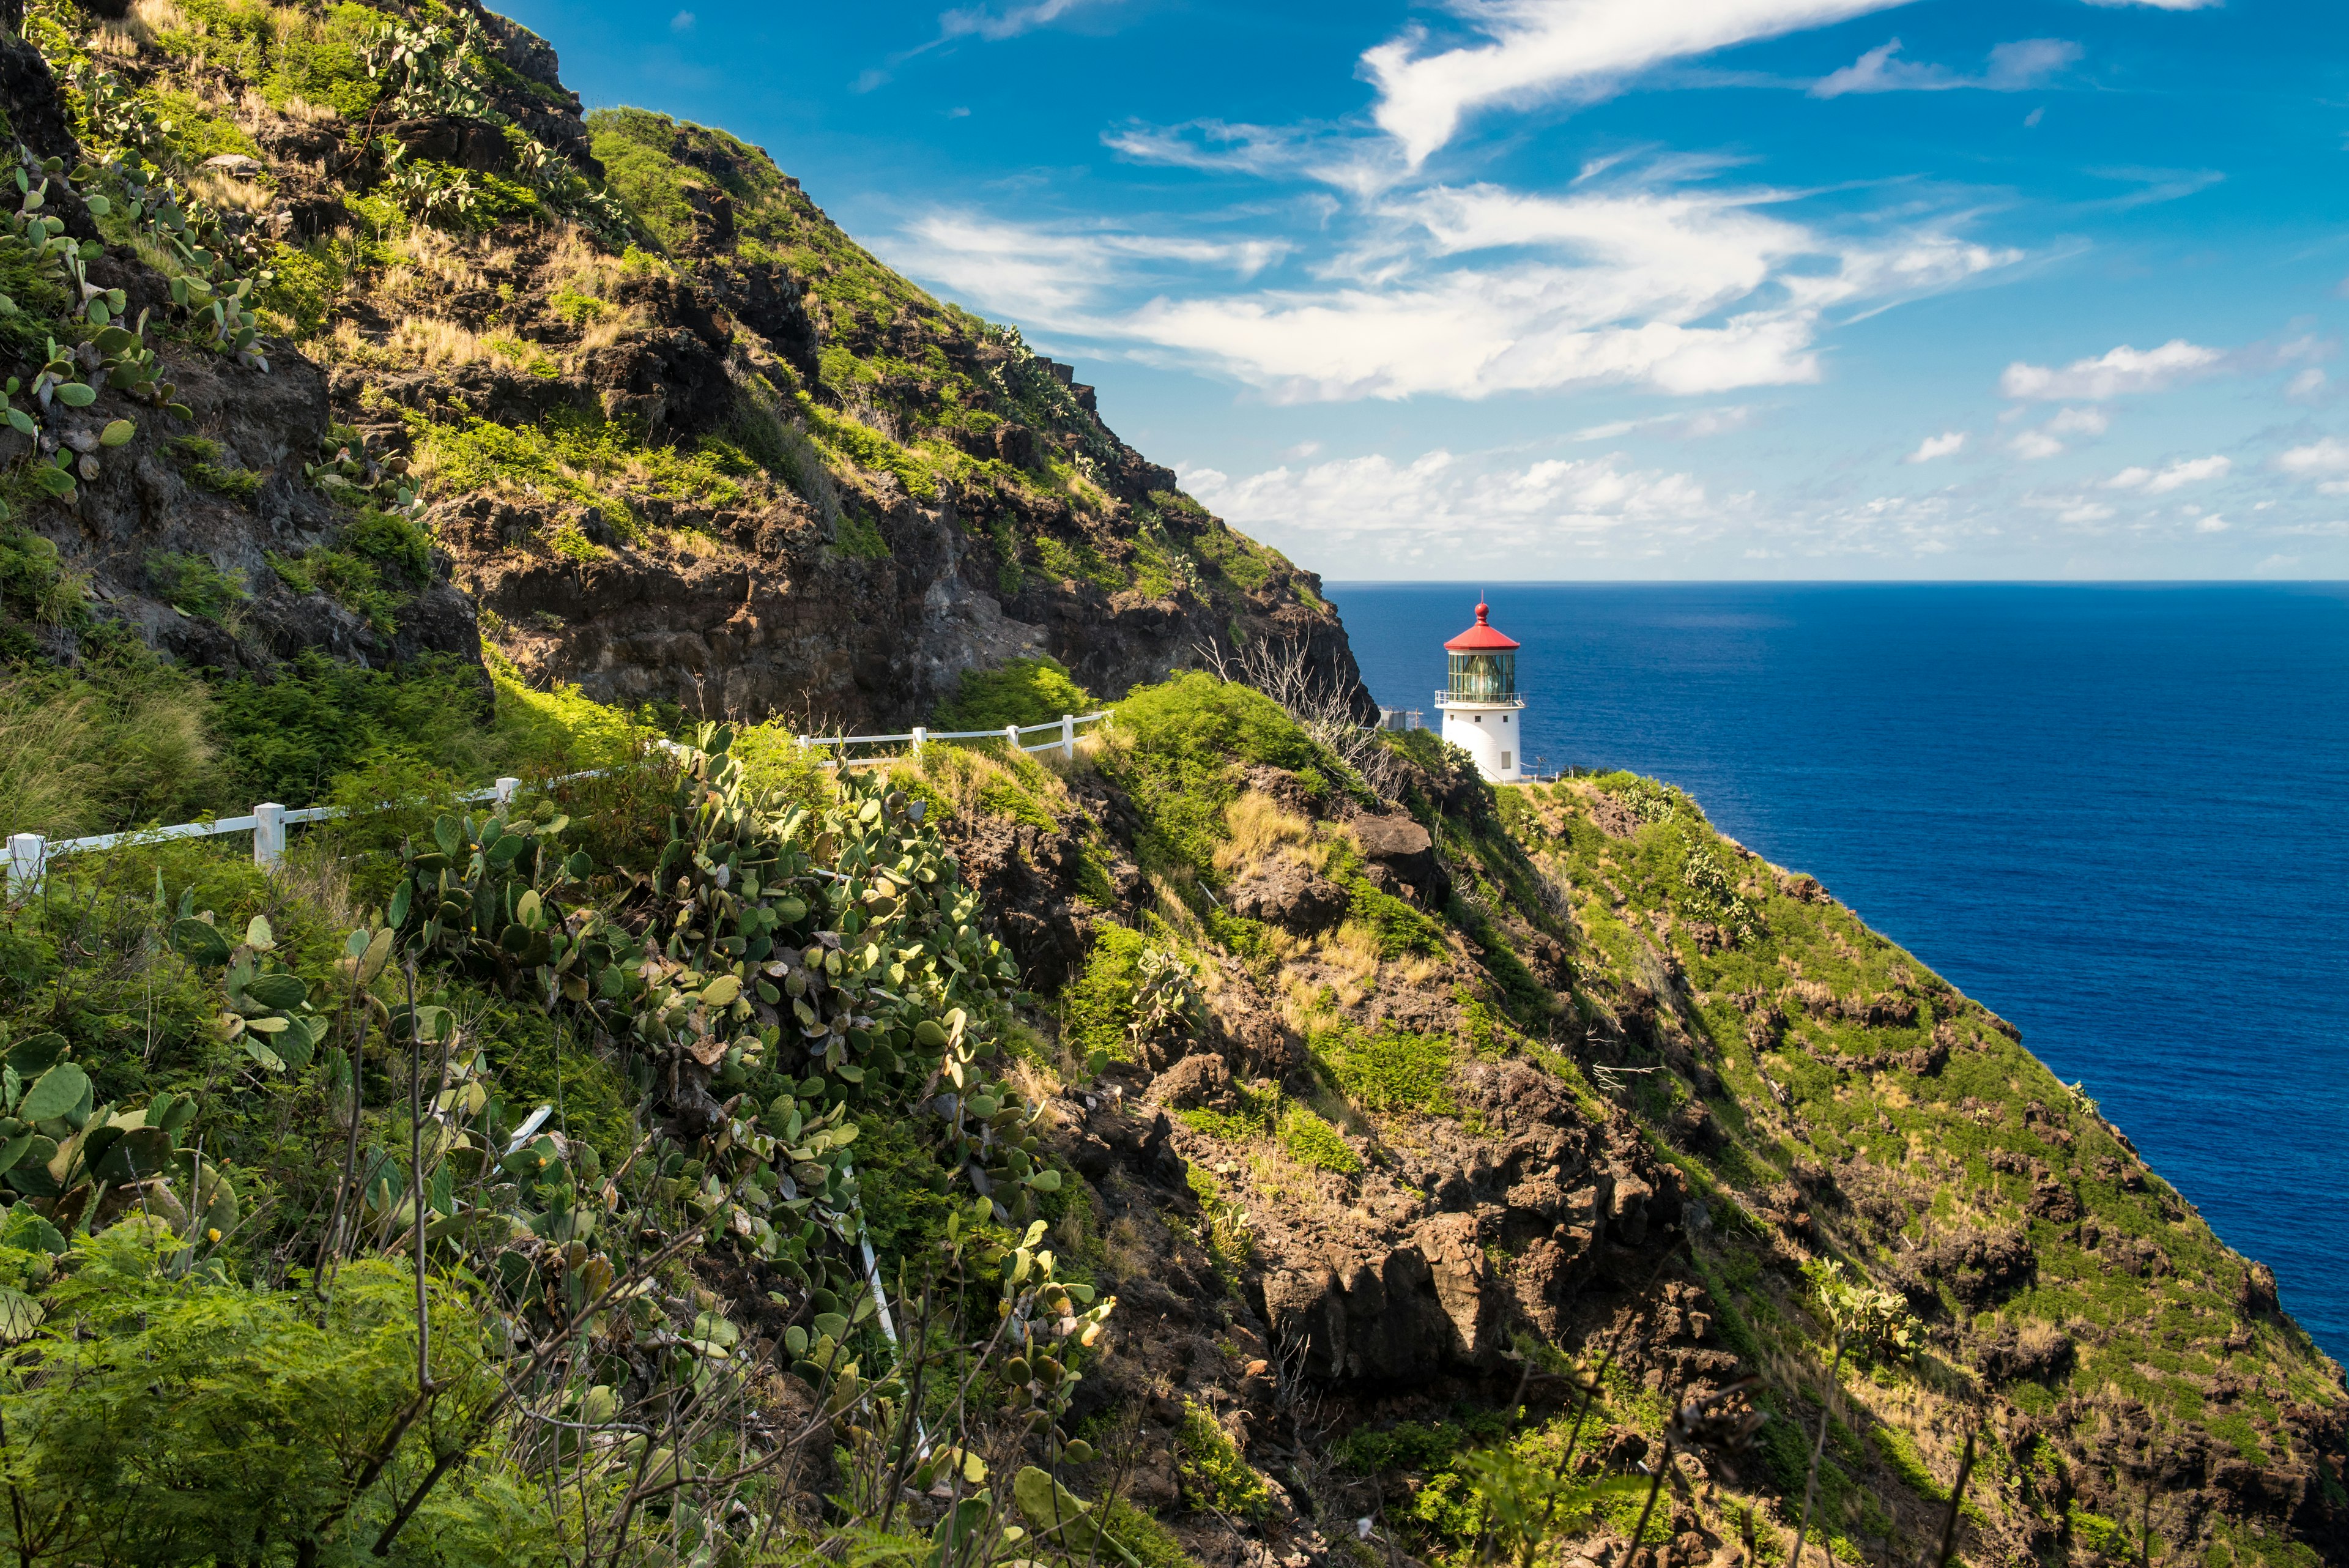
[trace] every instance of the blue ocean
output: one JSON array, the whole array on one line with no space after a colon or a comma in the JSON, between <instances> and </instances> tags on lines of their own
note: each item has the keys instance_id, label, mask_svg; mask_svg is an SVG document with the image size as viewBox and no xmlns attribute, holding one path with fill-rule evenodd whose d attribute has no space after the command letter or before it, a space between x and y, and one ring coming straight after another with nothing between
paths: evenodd
<instances>
[{"instance_id":1,"label":"blue ocean","mask_svg":"<svg viewBox=\"0 0 2349 1568\"><path fill-rule=\"evenodd\" d=\"M1627 767L1683 786L1720 828L1775 862L1815 874L1871 924L2023 1030L2023 1042L2066 1081L2077 1080L2231 1245L2275 1269L2284 1303L2333 1356L2349 1354L2349 585L2210 586L1524 586L1492 591L1492 623L1522 642L1518 680L1529 696L1523 746L1542 766ZM1473 587L1331 584L1369 685L1382 705L1427 709L1445 670L1441 644L1473 620Z\"/></svg>"}]
</instances>

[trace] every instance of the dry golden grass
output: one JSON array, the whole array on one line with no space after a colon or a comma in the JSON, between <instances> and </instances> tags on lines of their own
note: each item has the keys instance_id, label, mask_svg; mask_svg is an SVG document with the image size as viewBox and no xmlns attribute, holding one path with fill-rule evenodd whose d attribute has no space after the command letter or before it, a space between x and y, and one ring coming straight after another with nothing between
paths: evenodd
<instances>
[{"instance_id":1,"label":"dry golden grass","mask_svg":"<svg viewBox=\"0 0 2349 1568\"><path fill-rule=\"evenodd\" d=\"M1348 920L1320 941L1320 955L1324 964L1331 972L1325 981L1334 987L1339 1006L1351 1008L1367 997L1378 984L1381 965L1379 935L1362 922Z\"/></svg>"},{"instance_id":2,"label":"dry golden grass","mask_svg":"<svg viewBox=\"0 0 2349 1568\"><path fill-rule=\"evenodd\" d=\"M388 336L383 348L395 360L425 369L473 362L489 358L492 352L482 337L457 324L435 317L409 317L402 319Z\"/></svg>"},{"instance_id":3,"label":"dry golden grass","mask_svg":"<svg viewBox=\"0 0 2349 1568\"><path fill-rule=\"evenodd\" d=\"M1254 864L1282 849L1303 849L1314 844L1313 826L1303 818L1282 809L1270 796L1259 791L1248 791L1226 807L1225 815L1229 838L1216 850L1215 866L1226 874Z\"/></svg>"},{"instance_id":4,"label":"dry golden grass","mask_svg":"<svg viewBox=\"0 0 2349 1568\"><path fill-rule=\"evenodd\" d=\"M253 213L266 213L275 204L275 192L258 180L241 179L215 171L197 171L187 182L190 189L201 199L223 211Z\"/></svg>"},{"instance_id":5,"label":"dry golden grass","mask_svg":"<svg viewBox=\"0 0 2349 1568\"><path fill-rule=\"evenodd\" d=\"M437 289L470 290L483 286L481 265L484 258L460 237L418 224L388 243L395 260L386 275L387 287L413 286L416 279L429 280Z\"/></svg>"}]
</instances>

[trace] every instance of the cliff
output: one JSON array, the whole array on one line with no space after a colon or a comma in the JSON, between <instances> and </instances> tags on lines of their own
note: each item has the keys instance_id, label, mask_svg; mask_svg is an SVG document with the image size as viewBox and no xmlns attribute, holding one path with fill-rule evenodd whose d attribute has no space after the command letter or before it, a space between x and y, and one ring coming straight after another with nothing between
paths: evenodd
<instances>
[{"instance_id":1,"label":"cliff","mask_svg":"<svg viewBox=\"0 0 2349 1568\"><path fill-rule=\"evenodd\" d=\"M9 441L90 456L69 497L31 491L14 504L24 586L8 597L13 647L69 662L125 632L187 666L264 678L307 649L379 667L495 648L530 683L573 682L601 700L854 729L920 722L968 670L1047 654L1111 694L1251 639L1300 643L1333 691L1363 701L1341 628L1311 575L1222 525L1102 422L1091 389L1005 328L931 298L850 241L765 153L721 132L627 109L583 118L545 42L479 7L142 4L32 9L0 83L40 197L65 232L19 247L10 342L20 355L58 341L99 395ZM135 387L78 342L102 326L79 305L84 278L153 361ZM125 444L98 451L97 434L120 417L134 426Z\"/></svg>"}]
</instances>

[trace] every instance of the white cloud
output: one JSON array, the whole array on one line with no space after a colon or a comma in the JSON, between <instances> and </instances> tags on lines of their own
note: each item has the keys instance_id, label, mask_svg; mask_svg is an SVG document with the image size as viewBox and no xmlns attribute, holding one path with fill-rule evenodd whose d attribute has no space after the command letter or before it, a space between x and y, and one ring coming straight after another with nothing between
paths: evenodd
<instances>
[{"instance_id":1,"label":"white cloud","mask_svg":"<svg viewBox=\"0 0 2349 1568\"><path fill-rule=\"evenodd\" d=\"M2104 400L2118 395L2160 390L2180 379L2214 369L2224 358L2220 351L2178 338L2145 352L2123 344L2100 358L2078 359L2060 369L2015 361L2002 374L2000 389L2005 397L2043 400Z\"/></svg>"},{"instance_id":2,"label":"white cloud","mask_svg":"<svg viewBox=\"0 0 2349 1568\"><path fill-rule=\"evenodd\" d=\"M2059 411L2044 427L2049 432L2059 435L2069 434L2102 435L2109 429L2109 419L2102 410L2093 407L2066 408Z\"/></svg>"},{"instance_id":3,"label":"white cloud","mask_svg":"<svg viewBox=\"0 0 2349 1568\"><path fill-rule=\"evenodd\" d=\"M1924 295L2021 259L1925 226L1857 240L1827 234L1763 210L1786 198L1773 191L1713 192L1629 182L1537 197L1486 185L1433 189L1371 209L1362 239L1320 268L1347 284L1237 290L1203 272L1247 279L1281 257L1284 242L1174 239L1097 228L1072 232L1001 224L969 213L933 213L905 231L911 248L892 257L905 270L1036 327L1134 344L1222 370L1287 402L1436 394L1474 399L1502 392L1619 383L1689 396L1817 379L1816 339L1831 307Z\"/></svg>"},{"instance_id":4,"label":"white cloud","mask_svg":"<svg viewBox=\"0 0 2349 1568\"><path fill-rule=\"evenodd\" d=\"M2137 491L2147 495L2164 494L2188 484L2224 477L2232 468L2231 459L2216 454L2203 458L2176 461L2158 470L2141 466L2127 467L2103 483L2105 488Z\"/></svg>"},{"instance_id":5,"label":"white cloud","mask_svg":"<svg viewBox=\"0 0 2349 1568\"><path fill-rule=\"evenodd\" d=\"M2215 534L2229 531L2230 524L2220 515L2214 514L2198 518L2194 524L2195 532L2202 534Z\"/></svg>"},{"instance_id":6,"label":"white cloud","mask_svg":"<svg viewBox=\"0 0 2349 1568\"><path fill-rule=\"evenodd\" d=\"M2275 466L2284 472L2304 478L2349 472L2349 444L2326 436L2313 443L2287 450L2275 460Z\"/></svg>"},{"instance_id":7,"label":"white cloud","mask_svg":"<svg viewBox=\"0 0 2349 1568\"><path fill-rule=\"evenodd\" d=\"M2328 384L2328 377L2323 369L2312 366L2301 370L2286 387L2286 396L2297 400L2312 400L2323 395Z\"/></svg>"},{"instance_id":8,"label":"white cloud","mask_svg":"<svg viewBox=\"0 0 2349 1568\"><path fill-rule=\"evenodd\" d=\"M1896 58L1903 46L1897 36L1813 85L1811 94L1821 99L1853 94L1913 90L1934 91L1970 88L2006 91L2027 90L2076 60L2083 52L2078 45L2062 39L2026 39L1998 45L1992 50L1985 71L1979 77L1963 76L1940 66Z\"/></svg>"},{"instance_id":9,"label":"white cloud","mask_svg":"<svg viewBox=\"0 0 2349 1568\"><path fill-rule=\"evenodd\" d=\"M939 16L940 40L973 36L986 41L1000 41L1043 26L1087 5L1112 2L1115 0L1033 0L1030 4L1016 5L997 12L982 5L947 11Z\"/></svg>"},{"instance_id":10,"label":"white cloud","mask_svg":"<svg viewBox=\"0 0 2349 1568\"><path fill-rule=\"evenodd\" d=\"M1582 460L1544 459L1521 467L1490 466L1439 448L1404 463L1382 454L1335 460L1299 469L1286 466L1237 478L1213 469L1181 469L1185 488L1219 515L1247 530L1335 539L1378 536L1388 553L1468 549L1488 556L1599 538L1620 531L1656 527L1677 532L1713 513L1702 485L1686 472L1623 469L1613 457Z\"/></svg>"},{"instance_id":11,"label":"white cloud","mask_svg":"<svg viewBox=\"0 0 2349 1568\"><path fill-rule=\"evenodd\" d=\"M2063 523L2076 524L2104 521L2114 515L2114 508L2103 504L2084 502L2065 508L2058 513L2058 520Z\"/></svg>"},{"instance_id":12,"label":"white cloud","mask_svg":"<svg viewBox=\"0 0 2349 1568\"><path fill-rule=\"evenodd\" d=\"M2223 0L2085 0L2085 4L2110 8L2117 8L2134 5L2142 5L2152 8L2176 12L2184 12L2213 7L2223 4Z\"/></svg>"},{"instance_id":13,"label":"white cloud","mask_svg":"<svg viewBox=\"0 0 2349 1568\"><path fill-rule=\"evenodd\" d=\"M1060 232L1000 224L954 213L934 213L918 219L905 232L911 245L896 256L904 270L947 281L997 309L1034 325L1084 329L1103 282L1114 275L1148 281L1175 273L1190 280L1201 273L1226 275L1246 282L1286 254L1287 241L1254 239L1225 241L1156 236L1102 229Z\"/></svg>"},{"instance_id":14,"label":"white cloud","mask_svg":"<svg viewBox=\"0 0 2349 1568\"><path fill-rule=\"evenodd\" d=\"M1350 543L1383 565L1441 565L1450 572L1469 565L1525 566L1527 558L1560 565L1577 557L1643 557L1692 535L1717 532L1717 510L1692 474L1623 466L1615 459L1544 459L1519 466L1436 449L1412 461L1396 461L1384 453L1237 476L1211 468L1178 468L1185 489L1240 530L1324 553Z\"/></svg>"},{"instance_id":15,"label":"white cloud","mask_svg":"<svg viewBox=\"0 0 2349 1568\"><path fill-rule=\"evenodd\" d=\"M1920 463L1952 455L1962 450L1968 438L1965 431L1950 431L1925 438L1918 448L1902 460L1909 463Z\"/></svg>"},{"instance_id":16,"label":"white cloud","mask_svg":"<svg viewBox=\"0 0 2349 1568\"><path fill-rule=\"evenodd\" d=\"M696 14L690 10L680 10L672 16L669 26L674 32L682 33L689 31L696 24Z\"/></svg>"},{"instance_id":17,"label":"white cloud","mask_svg":"<svg viewBox=\"0 0 2349 1568\"><path fill-rule=\"evenodd\" d=\"M1610 441L1630 433L1644 431L1678 439L1700 439L1744 429L1751 423L1754 410L1744 404L1656 415L1641 419L1610 421L1577 430L1568 438L1577 441Z\"/></svg>"},{"instance_id":18,"label":"white cloud","mask_svg":"<svg viewBox=\"0 0 2349 1568\"><path fill-rule=\"evenodd\" d=\"M1381 128L1398 140L1413 169L1455 136L1464 114L1488 105L1525 106L1557 98L1595 100L1632 73L1661 62L1838 21L1904 4L1904 0L1489 0L1473 10L1460 5L1486 41L1422 52L1428 36L1417 27L1363 54L1361 65L1381 96L1373 116Z\"/></svg>"},{"instance_id":19,"label":"white cloud","mask_svg":"<svg viewBox=\"0 0 2349 1568\"><path fill-rule=\"evenodd\" d=\"M2009 450L2024 460L2040 460L2058 455L2066 450L2064 443L2041 431L2032 430L2020 432L2009 443Z\"/></svg>"}]
</instances>

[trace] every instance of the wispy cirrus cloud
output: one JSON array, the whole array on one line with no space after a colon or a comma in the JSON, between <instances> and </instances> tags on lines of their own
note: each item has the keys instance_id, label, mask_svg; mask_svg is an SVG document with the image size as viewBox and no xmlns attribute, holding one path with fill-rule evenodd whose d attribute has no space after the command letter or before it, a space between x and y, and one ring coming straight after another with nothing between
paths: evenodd
<instances>
[{"instance_id":1,"label":"wispy cirrus cloud","mask_svg":"<svg viewBox=\"0 0 2349 1568\"><path fill-rule=\"evenodd\" d=\"M1919 446L1902 460L1906 463L1918 464L1954 455L1963 450L1968 439L1968 432L1953 431L1925 438Z\"/></svg>"},{"instance_id":2,"label":"wispy cirrus cloud","mask_svg":"<svg viewBox=\"0 0 2349 1568\"><path fill-rule=\"evenodd\" d=\"M985 41L1000 41L1040 28L1080 11L1107 9L1120 0L1033 0L1030 3L1001 7L977 5L947 11L939 16L940 41L973 36Z\"/></svg>"},{"instance_id":3,"label":"wispy cirrus cloud","mask_svg":"<svg viewBox=\"0 0 2349 1568\"><path fill-rule=\"evenodd\" d=\"M1809 93L1816 98L1834 98L1847 94L1975 88L1994 91L2020 91L2037 87L2081 57L2080 46L2064 39L2038 38L2000 44L1992 49L1984 71L1977 76L1966 76L1941 66L1898 58L1903 44L1897 36L1813 85Z\"/></svg>"},{"instance_id":4,"label":"wispy cirrus cloud","mask_svg":"<svg viewBox=\"0 0 2349 1568\"><path fill-rule=\"evenodd\" d=\"M1574 431L1568 439L1579 442L1615 440L1626 435L1643 432L1674 439L1697 440L1745 429L1752 423L1755 410L1744 404L1656 415L1640 419L1610 421Z\"/></svg>"},{"instance_id":5,"label":"wispy cirrus cloud","mask_svg":"<svg viewBox=\"0 0 2349 1568\"><path fill-rule=\"evenodd\" d=\"M1771 211L1789 199L1775 191L1700 189L1631 179L1537 196L1486 185L1433 188L1378 203L1308 278L1246 289L1186 283L1154 287L1149 269L1174 264L1246 271L1272 258L1245 243L1173 242L1138 234L1058 233L951 213L932 214L910 231L905 265L993 308L1011 309L1045 327L1146 348L1206 366L1290 402L1437 395L1474 399L1506 393L1615 383L1691 396L1816 379L1816 340L1833 309L1868 306L1949 287L2021 258L1927 224L1856 237L1824 230Z\"/></svg>"},{"instance_id":6,"label":"wispy cirrus cloud","mask_svg":"<svg viewBox=\"0 0 2349 1568\"><path fill-rule=\"evenodd\" d=\"M2001 378L2001 394L2017 400L2102 401L2116 396L2162 390L2183 380L2216 370L2225 358L2221 351L2178 338L2146 351L2123 344L2100 357L2082 358L2058 369L2017 361L2010 364Z\"/></svg>"},{"instance_id":7,"label":"wispy cirrus cloud","mask_svg":"<svg viewBox=\"0 0 2349 1568\"><path fill-rule=\"evenodd\" d=\"M1590 100L1604 97L1626 78L1662 62L1839 21L1906 4L1909 0L1493 0L1466 13L1481 40L1431 47L1427 32L1416 27L1364 53L1361 65L1380 93L1373 115L1378 125L1401 144L1407 163L1414 169L1454 137L1467 114L1491 105L1519 107L1558 99Z\"/></svg>"}]
</instances>

